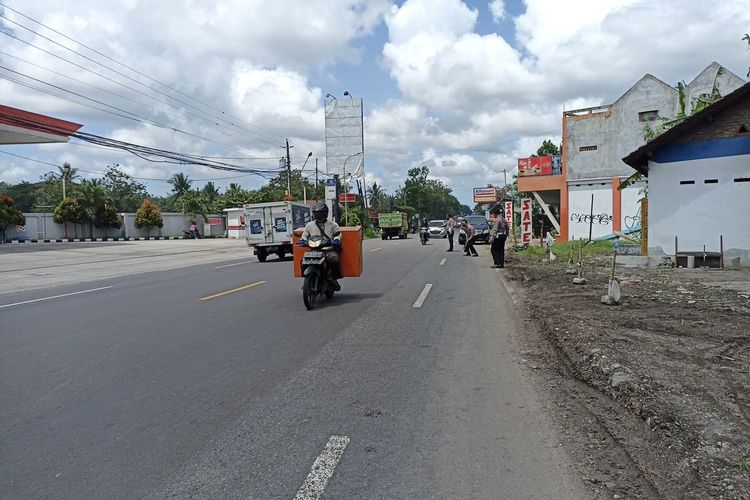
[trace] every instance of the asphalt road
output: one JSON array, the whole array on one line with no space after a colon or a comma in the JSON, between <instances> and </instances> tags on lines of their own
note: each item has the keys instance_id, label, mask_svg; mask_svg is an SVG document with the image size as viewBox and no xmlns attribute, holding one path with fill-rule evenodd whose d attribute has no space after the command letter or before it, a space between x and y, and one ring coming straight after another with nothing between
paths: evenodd
<instances>
[{"instance_id":1,"label":"asphalt road","mask_svg":"<svg viewBox=\"0 0 750 500\"><path fill-rule=\"evenodd\" d=\"M489 269L488 246L480 246L481 258L464 257L460 252L446 253L444 239L422 247L414 237L404 241L365 241L365 272L361 278L342 280L343 291L314 311L306 311L289 261L260 263L248 257L0 296L0 498L259 498L494 498L587 498L541 409L542 403L519 360L518 338L522 334L499 273Z\"/></svg>"}]
</instances>

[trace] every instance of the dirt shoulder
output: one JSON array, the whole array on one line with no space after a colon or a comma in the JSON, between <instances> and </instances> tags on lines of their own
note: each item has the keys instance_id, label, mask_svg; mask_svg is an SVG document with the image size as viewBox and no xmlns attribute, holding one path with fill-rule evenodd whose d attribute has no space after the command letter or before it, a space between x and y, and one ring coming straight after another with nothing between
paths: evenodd
<instances>
[{"instance_id":1,"label":"dirt shoulder","mask_svg":"<svg viewBox=\"0 0 750 500\"><path fill-rule=\"evenodd\" d=\"M584 265L587 285L574 285L564 262L547 263L538 258L513 254L503 276L533 327L527 337L526 364L539 374L551 397L551 412L556 418L569 453L579 465L582 474L599 498L705 498L750 499L750 271L655 269L617 269L622 291L621 305L609 306L599 303L606 290L611 267L608 259L592 259Z\"/></svg>"}]
</instances>

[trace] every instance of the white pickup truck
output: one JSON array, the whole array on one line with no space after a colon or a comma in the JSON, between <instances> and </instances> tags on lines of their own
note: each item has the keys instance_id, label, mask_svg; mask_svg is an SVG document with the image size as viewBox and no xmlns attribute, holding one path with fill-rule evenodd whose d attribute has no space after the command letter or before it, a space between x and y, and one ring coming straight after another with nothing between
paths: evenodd
<instances>
[{"instance_id":1,"label":"white pickup truck","mask_svg":"<svg viewBox=\"0 0 750 500\"><path fill-rule=\"evenodd\" d=\"M311 219L311 209L309 205L290 201L248 204L243 206L245 223L245 234L247 245L254 248L254 253L260 262L265 262L269 254L276 254L280 260L293 253L292 236L294 230L305 226Z\"/></svg>"}]
</instances>

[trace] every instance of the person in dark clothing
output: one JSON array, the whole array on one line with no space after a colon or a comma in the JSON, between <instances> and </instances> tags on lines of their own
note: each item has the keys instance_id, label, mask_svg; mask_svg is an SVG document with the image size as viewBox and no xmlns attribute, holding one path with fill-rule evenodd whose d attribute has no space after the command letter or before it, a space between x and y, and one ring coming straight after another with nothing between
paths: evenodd
<instances>
[{"instance_id":1,"label":"person in dark clothing","mask_svg":"<svg viewBox=\"0 0 750 500\"><path fill-rule=\"evenodd\" d=\"M504 268L504 252L508 231L508 224L503 214L498 211L495 212L496 220L494 226L494 234L491 246L491 252L493 259L493 263L492 268Z\"/></svg>"}]
</instances>

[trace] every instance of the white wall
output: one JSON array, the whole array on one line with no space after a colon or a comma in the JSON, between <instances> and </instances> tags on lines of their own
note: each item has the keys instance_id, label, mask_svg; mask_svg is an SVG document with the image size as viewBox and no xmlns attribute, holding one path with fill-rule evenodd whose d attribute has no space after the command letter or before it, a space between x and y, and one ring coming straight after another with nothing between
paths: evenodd
<instances>
[{"instance_id":1,"label":"white wall","mask_svg":"<svg viewBox=\"0 0 750 500\"><path fill-rule=\"evenodd\" d=\"M622 232L634 227L641 226L640 200L644 195L638 192L646 186L646 182L639 182L621 191L621 218L620 225Z\"/></svg>"},{"instance_id":2,"label":"white wall","mask_svg":"<svg viewBox=\"0 0 750 500\"><path fill-rule=\"evenodd\" d=\"M244 217L244 208L234 208L232 209L225 209L224 212L226 216L227 232L229 238L245 238ZM240 226L240 229L230 228L233 226Z\"/></svg>"},{"instance_id":3,"label":"white wall","mask_svg":"<svg viewBox=\"0 0 750 500\"><path fill-rule=\"evenodd\" d=\"M5 240L11 240L20 236L29 239L61 239L65 237L65 229L63 224L54 223L53 214L25 213L26 224L20 232L16 226L9 226L5 231ZM105 230L93 227L93 238L114 237L146 237L147 233L145 228L136 228L134 224L135 213L120 214L123 223L120 229L108 228L105 236ZM149 236L182 236L182 231L189 228L190 218L180 213L162 213L164 228L152 228ZM204 236L223 236L224 232L223 214L210 216L222 218L222 224L209 226L203 224L203 219L198 217L199 232ZM67 238L90 238L89 224L76 225L67 223Z\"/></svg>"},{"instance_id":4,"label":"white wall","mask_svg":"<svg viewBox=\"0 0 750 500\"><path fill-rule=\"evenodd\" d=\"M595 182L591 184L569 184L568 188L569 214L569 228L568 232L570 240L582 238L588 239L589 233L589 216L591 208L591 196L594 195L593 213L595 218L592 227L592 238L604 236L613 232L612 215L612 199L611 182ZM605 216L600 219L605 223L599 223L600 215Z\"/></svg>"},{"instance_id":5,"label":"white wall","mask_svg":"<svg viewBox=\"0 0 750 500\"><path fill-rule=\"evenodd\" d=\"M720 251L720 234L724 237L725 260L727 264L732 257L741 257L742 265L748 266L750 257L750 182L735 183L733 178L750 177L750 155L684 161L660 164L650 161L649 170L649 252L655 255L661 253L674 254L674 237L678 237L680 251L702 251L704 243L707 251ZM717 184L704 184L705 179L718 179ZM694 185L681 185L680 181L695 181Z\"/></svg>"}]
</instances>

